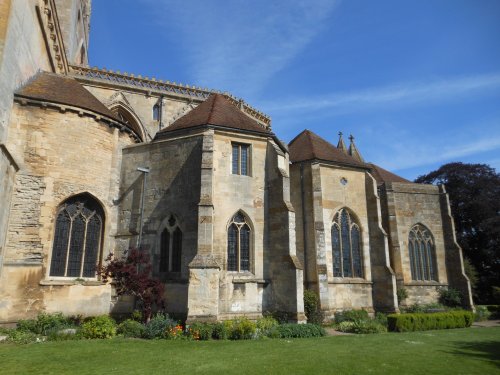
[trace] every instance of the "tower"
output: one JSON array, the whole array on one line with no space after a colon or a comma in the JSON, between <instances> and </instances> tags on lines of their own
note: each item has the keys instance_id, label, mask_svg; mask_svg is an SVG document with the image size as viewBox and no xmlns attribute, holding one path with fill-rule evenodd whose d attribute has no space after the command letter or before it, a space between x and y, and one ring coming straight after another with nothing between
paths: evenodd
<instances>
[{"instance_id":1,"label":"tower","mask_svg":"<svg viewBox=\"0 0 500 375\"><path fill-rule=\"evenodd\" d=\"M67 59L70 64L83 65L88 65L88 51L90 26L91 0L55 0L60 27L62 32Z\"/></svg>"}]
</instances>

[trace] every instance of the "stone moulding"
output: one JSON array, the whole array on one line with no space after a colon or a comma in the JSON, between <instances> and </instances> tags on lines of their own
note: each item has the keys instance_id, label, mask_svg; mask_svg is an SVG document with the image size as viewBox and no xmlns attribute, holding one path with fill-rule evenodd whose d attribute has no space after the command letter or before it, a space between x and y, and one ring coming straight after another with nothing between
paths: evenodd
<instances>
[{"instance_id":1,"label":"stone moulding","mask_svg":"<svg viewBox=\"0 0 500 375\"><path fill-rule=\"evenodd\" d=\"M60 28L55 5L53 0L44 0L39 2L39 4L35 6L37 14L38 20L39 21L50 62L54 72L67 74L69 70L62 35Z\"/></svg>"}]
</instances>

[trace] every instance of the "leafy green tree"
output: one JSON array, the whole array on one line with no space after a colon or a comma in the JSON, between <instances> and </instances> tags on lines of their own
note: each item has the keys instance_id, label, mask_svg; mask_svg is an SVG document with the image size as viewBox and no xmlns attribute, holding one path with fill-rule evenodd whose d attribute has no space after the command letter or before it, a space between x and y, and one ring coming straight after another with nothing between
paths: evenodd
<instances>
[{"instance_id":1,"label":"leafy green tree","mask_svg":"<svg viewBox=\"0 0 500 375\"><path fill-rule=\"evenodd\" d=\"M484 303L492 301L493 286L500 286L500 174L493 168L485 164L468 164L456 162L443 165L437 170L416 178L416 183L444 184L449 195L451 208L455 220L457 239L463 250L464 255L478 272L478 278L476 290L477 302Z\"/></svg>"}]
</instances>

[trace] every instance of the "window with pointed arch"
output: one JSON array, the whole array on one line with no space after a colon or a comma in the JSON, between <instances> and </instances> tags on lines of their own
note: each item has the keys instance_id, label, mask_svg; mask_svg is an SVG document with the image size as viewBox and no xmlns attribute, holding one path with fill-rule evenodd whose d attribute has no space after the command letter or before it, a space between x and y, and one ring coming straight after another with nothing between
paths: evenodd
<instances>
[{"instance_id":1,"label":"window with pointed arch","mask_svg":"<svg viewBox=\"0 0 500 375\"><path fill-rule=\"evenodd\" d=\"M334 277L352 277L363 278L362 261L362 255L361 248L362 244L360 234L360 228L347 209L343 208L336 213L334 217L331 229L332 250L333 262L333 273Z\"/></svg>"},{"instance_id":2,"label":"window with pointed arch","mask_svg":"<svg viewBox=\"0 0 500 375\"><path fill-rule=\"evenodd\" d=\"M160 255L159 272L181 272L182 244L182 232L175 217L171 215L168 220L165 227L161 232L160 245Z\"/></svg>"},{"instance_id":3,"label":"window with pointed arch","mask_svg":"<svg viewBox=\"0 0 500 375\"><path fill-rule=\"evenodd\" d=\"M408 240L408 244L411 272L412 280L428 281L432 281L436 280L435 265L435 249L433 237L429 229L420 224L416 224L410 229Z\"/></svg>"},{"instance_id":4,"label":"window with pointed arch","mask_svg":"<svg viewBox=\"0 0 500 375\"><path fill-rule=\"evenodd\" d=\"M246 216L239 211L237 214L233 216L228 228L227 263L227 271L237 271L239 272L250 271L250 252L251 230Z\"/></svg>"},{"instance_id":5,"label":"window with pointed arch","mask_svg":"<svg viewBox=\"0 0 500 375\"><path fill-rule=\"evenodd\" d=\"M55 277L91 278L96 277L96 270L100 260L102 242L102 238L104 230L104 213L100 203L88 194L82 194L70 198L61 204L57 212L55 227L54 238L49 275Z\"/></svg>"},{"instance_id":6,"label":"window with pointed arch","mask_svg":"<svg viewBox=\"0 0 500 375\"><path fill-rule=\"evenodd\" d=\"M152 113L153 115L153 120L155 121L159 121L160 119L160 106L157 102L153 107Z\"/></svg>"}]
</instances>

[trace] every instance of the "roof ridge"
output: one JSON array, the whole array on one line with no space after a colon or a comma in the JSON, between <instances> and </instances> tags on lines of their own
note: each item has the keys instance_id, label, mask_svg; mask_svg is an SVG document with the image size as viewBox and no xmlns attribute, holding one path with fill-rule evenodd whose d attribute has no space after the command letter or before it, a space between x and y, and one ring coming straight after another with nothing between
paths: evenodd
<instances>
[{"instance_id":1,"label":"roof ridge","mask_svg":"<svg viewBox=\"0 0 500 375\"><path fill-rule=\"evenodd\" d=\"M220 94L215 93L217 94L212 94L210 95L214 97L212 103L212 104L210 109L208 118L207 119L207 124L211 124L212 119L214 114L214 110L216 102L219 98L219 97ZM207 100L211 97L209 95L209 97Z\"/></svg>"},{"instance_id":2,"label":"roof ridge","mask_svg":"<svg viewBox=\"0 0 500 375\"><path fill-rule=\"evenodd\" d=\"M301 135L309 131L308 129L305 129L303 130L291 140L288 144L288 146L292 145Z\"/></svg>"}]
</instances>

